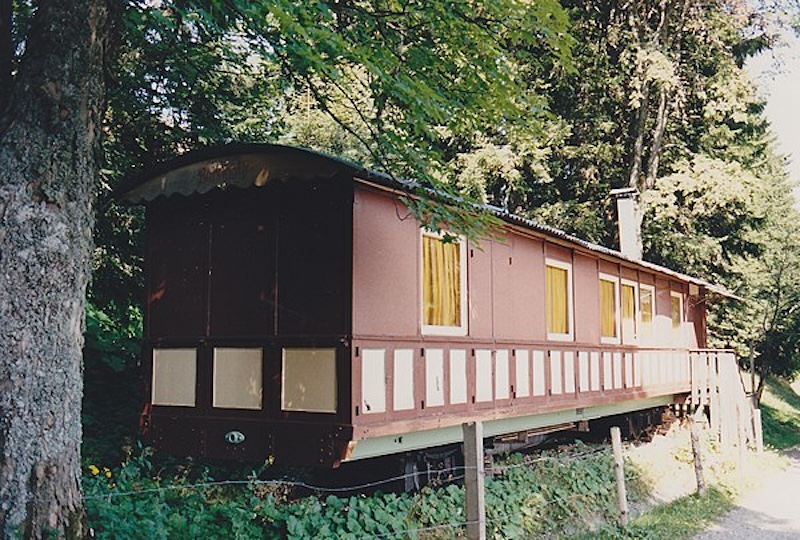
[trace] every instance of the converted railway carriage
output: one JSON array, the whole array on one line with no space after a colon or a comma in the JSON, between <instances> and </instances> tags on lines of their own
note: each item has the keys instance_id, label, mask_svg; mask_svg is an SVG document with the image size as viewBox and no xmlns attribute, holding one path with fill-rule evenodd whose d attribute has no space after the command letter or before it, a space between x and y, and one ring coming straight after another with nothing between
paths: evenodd
<instances>
[{"instance_id":1,"label":"converted railway carriage","mask_svg":"<svg viewBox=\"0 0 800 540\"><path fill-rule=\"evenodd\" d=\"M144 424L153 444L169 452L187 454L334 467L342 462L460 442L462 422L481 420L487 437L515 434L520 438L596 418L671 404L690 392L691 354L706 345L705 300L714 287L702 281L569 236L561 232L496 210L504 225L500 235L475 244L456 235L455 239L423 230L400 199L412 192L410 184L312 151L272 145L233 145L189 153L150 171L122 187L121 199L146 205L146 241L145 364L150 384Z\"/></svg>"}]
</instances>

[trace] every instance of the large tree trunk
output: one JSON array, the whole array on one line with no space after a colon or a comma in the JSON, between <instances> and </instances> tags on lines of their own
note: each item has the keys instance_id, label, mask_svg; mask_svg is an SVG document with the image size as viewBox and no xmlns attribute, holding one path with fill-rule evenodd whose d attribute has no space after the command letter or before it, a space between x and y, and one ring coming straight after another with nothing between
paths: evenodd
<instances>
[{"instance_id":1,"label":"large tree trunk","mask_svg":"<svg viewBox=\"0 0 800 540\"><path fill-rule=\"evenodd\" d=\"M656 120L654 125L645 181L645 189L653 189L655 185L666 127L667 117L667 89L662 86L659 90L659 100Z\"/></svg>"},{"instance_id":2,"label":"large tree trunk","mask_svg":"<svg viewBox=\"0 0 800 540\"><path fill-rule=\"evenodd\" d=\"M635 188L643 192L642 168L644 148L644 141L646 125L649 109L649 88L646 81L643 84L641 100L636 114L634 132L635 136L631 156L631 160L628 183L628 187Z\"/></svg>"},{"instance_id":3,"label":"large tree trunk","mask_svg":"<svg viewBox=\"0 0 800 540\"><path fill-rule=\"evenodd\" d=\"M90 273L94 193L99 166L99 130L103 112L105 90L103 80L109 34L108 2L103 0L41 0L25 45L25 54L13 82L6 117L0 119L0 231L0 533L4 538L57 536L78 537L84 533L80 483L81 406L84 297Z\"/></svg>"}]
</instances>

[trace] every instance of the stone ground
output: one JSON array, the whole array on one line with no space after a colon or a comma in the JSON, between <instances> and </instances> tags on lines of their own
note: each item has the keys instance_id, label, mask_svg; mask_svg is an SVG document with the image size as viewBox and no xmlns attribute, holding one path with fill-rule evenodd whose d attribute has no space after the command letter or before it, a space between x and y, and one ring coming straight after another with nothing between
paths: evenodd
<instances>
[{"instance_id":1,"label":"stone ground","mask_svg":"<svg viewBox=\"0 0 800 540\"><path fill-rule=\"evenodd\" d=\"M736 539L800 539L800 448L796 447L783 453L789 458L789 467L777 474L771 475L758 486L740 497L735 508L718 523L695 537L695 540Z\"/></svg>"}]
</instances>

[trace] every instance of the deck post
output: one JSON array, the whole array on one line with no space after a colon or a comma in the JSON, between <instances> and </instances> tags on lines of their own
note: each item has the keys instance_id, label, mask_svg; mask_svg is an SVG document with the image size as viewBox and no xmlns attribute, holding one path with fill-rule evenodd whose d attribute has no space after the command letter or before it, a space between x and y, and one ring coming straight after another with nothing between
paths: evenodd
<instances>
[{"instance_id":1,"label":"deck post","mask_svg":"<svg viewBox=\"0 0 800 540\"><path fill-rule=\"evenodd\" d=\"M462 423L463 440L464 446L466 506L467 540L486 540L486 515L485 511L484 474L483 430L481 421Z\"/></svg>"}]
</instances>

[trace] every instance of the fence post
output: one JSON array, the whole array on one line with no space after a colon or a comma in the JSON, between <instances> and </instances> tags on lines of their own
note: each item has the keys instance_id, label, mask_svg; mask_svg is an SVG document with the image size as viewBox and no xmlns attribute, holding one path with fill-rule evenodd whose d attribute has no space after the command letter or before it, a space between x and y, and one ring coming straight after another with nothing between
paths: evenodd
<instances>
[{"instance_id":1,"label":"fence post","mask_svg":"<svg viewBox=\"0 0 800 540\"><path fill-rule=\"evenodd\" d=\"M614 426L611 429L611 435L614 459L618 499L618 506L620 514L620 522L623 527L627 526L628 522L628 508L625 481L621 436L620 427Z\"/></svg>"},{"instance_id":2,"label":"fence post","mask_svg":"<svg viewBox=\"0 0 800 540\"><path fill-rule=\"evenodd\" d=\"M486 517L485 510L484 477L483 432L481 422L477 421L462 424L464 447L466 504L467 540L486 540Z\"/></svg>"},{"instance_id":3,"label":"fence post","mask_svg":"<svg viewBox=\"0 0 800 540\"><path fill-rule=\"evenodd\" d=\"M690 417L690 432L692 449L694 461L694 467L696 476L697 492L700 496L705 495L706 491L706 487L704 477L704 473L702 461L697 424L695 416L702 411L702 408L698 408L696 413Z\"/></svg>"}]
</instances>

